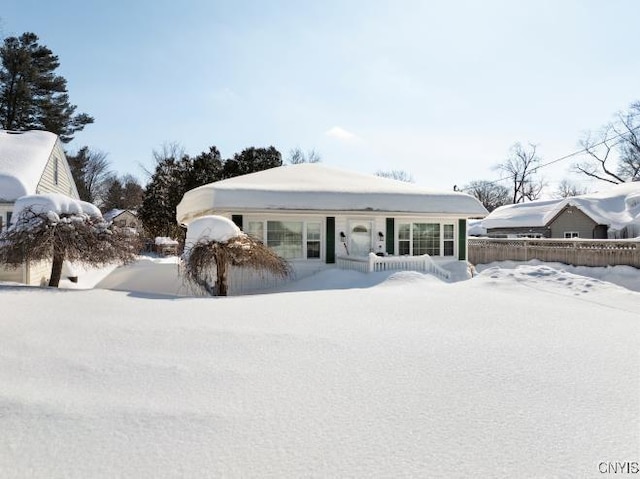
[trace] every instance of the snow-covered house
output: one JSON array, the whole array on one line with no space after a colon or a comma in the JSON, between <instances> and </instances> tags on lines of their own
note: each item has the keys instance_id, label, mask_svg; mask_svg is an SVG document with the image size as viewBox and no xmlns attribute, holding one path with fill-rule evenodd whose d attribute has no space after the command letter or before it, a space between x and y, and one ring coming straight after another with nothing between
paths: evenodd
<instances>
[{"instance_id":1,"label":"snow-covered house","mask_svg":"<svg viewBox=\"0 0 640 479\"><path fill-rule=\"evenodd\" d=\"M105 221L111 222L115 225L121 227L125 227L140 231L142 227L142 224L135 211L124 209L112 209L103 214Z\"/></svg>"},{"instance_id":2,"label":"snow-covered house","mask_svg":"<svg viewBox=\"0 0 640 479\"><path fill-rule=\"evenodd\" d=\"M614 238L630 238L640 236L640 182L633 182L614 186L604 191L564 199L544 200L503 206L495 210L482 220L482 227L485 228L489 237L571 238L599 239Z\"/></svg>"},{"instance_id":3,"label":"snow-covered house","mask_svg":"<svg viewBox=\"0 0 640 479\"><path fill-rule=\"evenodd\" d=\"M15 201L22 196L35 194L60 193L75 199L80 199L60 140L57 135L44 131L27 131L23 132L0 130L0 230L10 225ZM44 264L25 264L23 268L12 270L5 270L0 265L0 280L20 282L30 284L41 284L49 273L50 265Z\"/></svg>"},{"instance_id":4,"label":"snow-covered house","mask_svg":"<svg viewBox=\"0 0 640 479\"><path fill-rule=\"evenodd\" d=\"M472 196L456 192L438 192L395 180L345 171L317 164L301 164L279 167L212 183L187 192L177 208L177 221L184 226L200 216L215 214L232 219L244 232L255 236L290 261L298 277L328 267L333 267L339 258L367 258L371 252L381 256L421 256L427 254L439 261L467 260L467 218L487 215L486 209Z\"/></svg>"}]
</instances>

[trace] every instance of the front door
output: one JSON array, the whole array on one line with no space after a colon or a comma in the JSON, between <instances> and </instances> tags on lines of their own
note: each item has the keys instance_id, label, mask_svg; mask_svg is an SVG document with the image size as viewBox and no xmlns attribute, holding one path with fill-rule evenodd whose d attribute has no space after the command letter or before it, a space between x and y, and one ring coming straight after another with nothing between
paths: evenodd
<instances>
[{"instance_id":1,"label":"front door","mask_svg":"<svg viewBox=\"0 0 640 479\"><path fill-rule=\"evenodd\" d=\"M350 221L349 250L349 254L352 256L358 256L363 257L368 255L373 250L372 245L372 221Z\"/></svg>"}]
</instances>

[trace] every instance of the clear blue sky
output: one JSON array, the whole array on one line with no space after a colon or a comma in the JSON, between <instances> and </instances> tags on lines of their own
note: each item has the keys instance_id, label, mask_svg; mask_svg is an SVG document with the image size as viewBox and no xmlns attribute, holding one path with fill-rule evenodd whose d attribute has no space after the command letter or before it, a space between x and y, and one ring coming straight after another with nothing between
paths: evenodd
<instances>
[{"instance_id":1,"label":"clear blue sky","mask_svg":"<svg viewBox=\"0 0 640 479\"><path fill-rule=\"evenodd\" d=\"M475 179L497 179L500 174L491 167L505 159L514 141L537 143L544 162L578 150L578 141L586 130L597 129L640 96L640 62L638 56L640 2L633 0L432 1L324 0L320 2L282 1L50 0L3 0L0 12L0 33L5 36L31 31L61 59L60 73L67 78L71 102L96 119L68 147L73 151L84 145L107 152L115 170L145 178L140 166L153 167L152 152L168 142L178 142L193 156L215 144L226 158L248 146L275 146L286 156L290 148L317 149L325 164L368 173L381 169L403 169L413 174L417 184L445 190ZM553 189L570 165L568 161L542 171Z\"/></svg>"}]
</instances>

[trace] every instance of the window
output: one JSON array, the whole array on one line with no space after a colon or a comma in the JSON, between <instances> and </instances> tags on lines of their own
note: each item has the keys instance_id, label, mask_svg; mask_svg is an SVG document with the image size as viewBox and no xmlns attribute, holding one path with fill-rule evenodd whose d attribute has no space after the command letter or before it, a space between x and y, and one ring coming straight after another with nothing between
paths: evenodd
<instances>
[{"instance_id":1,"label":"window","mask_svg":"<svg viewBox=\"0 0 640 479\"><path fill-rule=\"evenodd\" d=\"M12 212L7 212L6 215L7 220L6 225L7 229L11 224L12 216Z\"/></svg>"},{"instance_id":2,"label":"window","mask_svg":"<svg viewBox=\"0 0 640 479\"><path fill-rule=\"evenodd\" d=\"M400 255L410 255L411 237L411 224L400 224L399 227L398 240L399 238L398 253Z\"/></svg>"},{"instance_id":3,"label":"window","mask_svg":"<svg viewBox=\"0 0 640 479\"><path fill-rule=\"evenodd\" d=\"M0 215L0 232L2 232L3 228L3 219Z\"/></svg>"},{"instance_id":4,"label":"window","mask_svg":"<svg viewBox=\"0 0 640 479\"><path fill-rule=\"evenodd\" d=\"M322 223L318 221L258 221L249 219L244 222L244 232L255 239L261 241L271 248L279 255L286 259L321 259Z\"/></svg>"},{"instance_id":5,"label":"window","mask_svg":"<svg viewBox=\"0 0 640 479\"><path fill-rule=\"evenodd\" d=\"M321 227L320 223L307 223L306 228L306 258L320 258L321 242Z\"/></svg>"},{"instance_id":6,"label":"window","mask_svg":"<svg viewBox=\"0 0 640 479\"><path fill-rule=\"evenodd\" d=\"M454 225L450 224L444 224L443 227L443 256L454 256Z\"/></svg>"},{"instance_id":7,"label":"window","mask_svg":"<svg viewBox=\"0 0 640 479\"><path fill-rule=\"evenodd\" d=\"M245 231L248 235L264 243L264 225L262 221L258 222L256 221L250 221L247 223L247 227Z\"/></svg>"},{"instance_id":8,"label":"window","mask_svg":"<svg viewBox=\"0 0 640 479\"><path fill-rule=\"evenodd\" d=\"M572 231L570 232L564 232L564 238L570 239L571 238L578 238L579 236L579 232Z\"/></svg>"},{"instance_id":9,"label":"window","mask_svg":"<svg viewBox=\"0 0 640 479\"><path fill-rule=\"evenodd\" d=\"M267 245L275 250L277 254L286 259L294 259L303 257L302 239L303 227L303 222L288 221L284 222L280 221L267 221Z\"/></svg>"},{"instance_id":10,"label":"window","mask_svg":"<svg viewBox=\"0 0 640 479\"><path fill-rule=\"evenodd\" d=\"M59 161L57 157L54 157L54 184L57 185L58 185L59 179Z\"/></svg>"},{"instance_id":11,"label":"window","mask_svg":"<svg viewBox=\"0 0 640 479\"><path fill-rule=\"evenodd\" d=\"M398 232L398 251L400 255L411 255L415 256L427 254L434 256L441 256L441 225L438 223L412 223L410 224L400 224ZM453 255L453 225L444 225L450 227L450 239L445 242L445 248L448 241L450 242L451 255Z\"/></svg>"}]
</instances>

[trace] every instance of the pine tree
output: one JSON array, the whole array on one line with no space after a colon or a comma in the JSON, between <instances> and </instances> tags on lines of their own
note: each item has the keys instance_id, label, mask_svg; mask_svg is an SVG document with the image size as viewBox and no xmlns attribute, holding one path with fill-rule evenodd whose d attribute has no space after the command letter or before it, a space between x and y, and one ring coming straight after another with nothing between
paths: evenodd
<instances>
[{"instance_id":1,"label":"pine tree","mask_svg":"<svg viewBox=\"0 0 640 479\"><path fill-rule=\"evenodd\" d=\"M224 178L229 178L272 168L282 166L282 155L275 147L271 146L268 148L260 148L250 147L245 149L240 153L234 154L233 158L226 161L224 165L224 170L223 172Z\"/></svg>"},{"instance_id":2,"label":"pine tree","mask_svg":"<svg viewBox=\"0 0 640 479\"><path fill-rule=\"evenodd\" d=\"M25 33L18 37L7 37L0 48L0 125L7 130L43 129L58 134L63 142L71 141L75 132L80 131L88 124L93 123L94 119L85 113L75 114L77 106L70 104L65 78L54 73L60 64L58 59L48 47L38 44L38 37L33 33Z\"/></svg>"}]
</instances>

